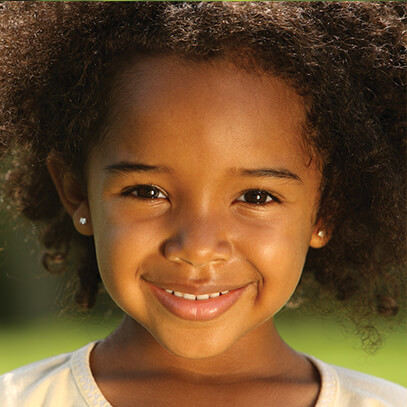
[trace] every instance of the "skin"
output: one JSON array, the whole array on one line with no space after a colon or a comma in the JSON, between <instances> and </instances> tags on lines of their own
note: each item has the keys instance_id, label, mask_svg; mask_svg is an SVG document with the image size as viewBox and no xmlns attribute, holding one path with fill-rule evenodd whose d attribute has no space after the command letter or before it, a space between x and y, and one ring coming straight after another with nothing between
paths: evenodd
<instances>
[{"instance_id":1,"label":"skin","mask_svg":"<svg viewBox=\"0 0 407 407\"><path fill-rule=\"evenodd\" d=\"M308 360L288 347L279 336L274 326L273 317L289 299L298 283L309 247L322 247L328 239L317 235L322 226L316 219L320 194L321 175L315 162L303 148L301 134L305 116L304 102L293 89L279 79L264 74L243 72L224 60L208 63L190 63L171 56L142 57L118 77L112 95L110 125L105 138L93 148L87 162L86 179L87 187L85 193L71 176L50 161L49 167L62 201L80 233L94 236L99 269L106 289L126 316L121 326L110 336L96 346L91 356L91 366L96 382L113 406L140 405L178 405L187 401L196 406L231 401L235 406L269 402L286 406L313 406L320 387L318 373ZM185 320L171 313L156 299L147 281L162 287L174 285L185 287L184 292L208 293L212 287L245 287L242 294L229 310L209 321ZM153 185L156 198L141 198L139 185ZM259 205L253 202L252 190L260 190L268 202ZM128 163L153 167L141 170L129 167ZM80 216L88 219L86 226L79 223Z\"/></svg>"}]
</instances>

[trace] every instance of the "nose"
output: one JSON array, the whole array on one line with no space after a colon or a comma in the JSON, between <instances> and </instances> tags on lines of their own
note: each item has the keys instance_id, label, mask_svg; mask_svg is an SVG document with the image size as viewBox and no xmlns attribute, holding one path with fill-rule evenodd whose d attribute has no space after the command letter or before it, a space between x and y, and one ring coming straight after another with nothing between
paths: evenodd
<instances>
[{"instance_id":1,"label":"nose","mask_svg":"<svg viewBox=\"0 0 407 407\"><path fill-rule=\"evenodd\" d=\"M225 262L230 258L232 250L231 244L227 239L223 224L217 219L207 217L195 218L189 220L184 217L181 222L177 225L177 232L169 239L164 243L164 255L168 260L179 263L185 263L193 266L196 268L201 268L216 262Z\"/></svg>"}]
</instances>

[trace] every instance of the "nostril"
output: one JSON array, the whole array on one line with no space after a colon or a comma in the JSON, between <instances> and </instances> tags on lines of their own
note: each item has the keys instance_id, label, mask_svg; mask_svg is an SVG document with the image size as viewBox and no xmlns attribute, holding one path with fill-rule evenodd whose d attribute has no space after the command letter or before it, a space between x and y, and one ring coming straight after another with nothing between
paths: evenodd
<instances>
[{"instance_id":1,"label":"nostril","mask_svg":"<svg viewBox=\"0 0 407 407\"><path fill-rule=\"evenodd\" d=\"M180 243L175 239L170 239L164 243L163 249L163 253L166 258L172 261L177 262L181 262L182 260L180 256L181 252L181 250Z\"/></svg>"},{"instance_id":2,"label":"nostril","mask_svg":"<svg viewBox=\"0 0 407 407\"><path fill-rule=\"evenodd\" d=\"M188 239L173 238L175 239L170 239L163 245L163 254L170 261L178 263L185 263L193 266L197 268L202 268L210 263L226 261L230 258L231 252L231 247L229 243L225 241L211 242L207 240L201 239L198 241L186 240Z\"/></svg>"},{"instance_id":3,"label":"nostril","mask_svg":"<svg viewBox=\"0 0 407 407\"><path fill-rule=\"evenodd\" d=\"M199 263L197 262L193 262L187 259L179 257L175 257L177 258L168 259L170 260L179 263L185 263L194 267L198 269L206 266L211 263L220 262L225 260L219 258L217 259L211 259L211 260Z\"/></svg>"}]
</instances>

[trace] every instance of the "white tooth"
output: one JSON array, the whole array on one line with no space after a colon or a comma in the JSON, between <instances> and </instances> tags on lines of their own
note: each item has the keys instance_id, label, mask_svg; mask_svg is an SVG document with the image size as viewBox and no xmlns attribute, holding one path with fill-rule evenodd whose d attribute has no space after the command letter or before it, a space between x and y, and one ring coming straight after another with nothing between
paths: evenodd
<instances>
[{"instance_id":1,"label":"white tooth","mask_svg":"<svg viewBox=\"0 0 407 407\"><path fill-rule=\"evenodd\" d=\"M221 294L223 295L228 293L230 291L228 290L224 291L222 291Z\"/></svg>"},{"instance_id":2,"label":"white tooth","mask_svg":"<svg viewBox=\"0 0 407 407\"><path fill-rule=\"evenodd\" d=\"M185 295L183 293L176 291L174 291L173 294L178 297L182 297Z\"/></svg>"},{"instance_id":3,"label":"white tooth","mask_svg":"<svg viewBox=\"0 0 407 407\"><path fill-rule=\"evenodd\" d=\"M210 298L209 294L204 294L202 295L197 295L197 300L203 300L208 299Z\"/></svg>"},{"instance_id":4,"label":"white tooth","mask_svg":"<svg viewBox=\"0 0 407 407\"><path fill-rule=\"evenodd\" d=\"M185 293L184 292L183 297L186 299L191 300L195 300L196 298L196 296L191 294Z\"/></svg>"},{"instance_id":5,"label":"white tooth","mask_svg":"<svg viewBox=\"0 0 407 407\"><path fill-rule=\"evenodd\" d=\"M209 294L210 298L218 297L220 294L220 292L215 293Z\"/></svg>"},{"instance_id":6,"label":"white tooth","mask_svg":"<svg viewBox=\"0 0 407 407\"><path fill-rule=\"evenodd\" d=\"M172 294L173 292L171 290L165 289L166 292Z\"/></svg>"}]
</instances>

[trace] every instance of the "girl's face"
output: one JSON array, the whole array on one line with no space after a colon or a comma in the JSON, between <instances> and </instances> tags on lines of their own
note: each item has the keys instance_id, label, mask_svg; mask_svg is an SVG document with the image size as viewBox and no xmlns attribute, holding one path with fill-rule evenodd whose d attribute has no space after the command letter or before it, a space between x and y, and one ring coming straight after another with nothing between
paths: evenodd
<instances>
[{"instance_id":1,"label":"girl's face","mask_svg":"<svg viewBox=\"0 0 407 407\"><path fill-rule=\"evenodd\" d=\"M321 175L314 162L302 148L301 137L305 114L302 99L281 80L269 76L240 71L226 61L195 63L168 57L144 57L122 75L114 91L111 126L105 140L92 150L87 165L88 198L78 210L92 219L87 226L94 235L99 268L104 285L114 300L128 315L146 328L161 345L177 355L190 358L202 358L220 354L257 326L269 320L290 298L300 277L309 245L317 247L324 245L315 223L320 191Z\"/></svg>"}]
</instances>

